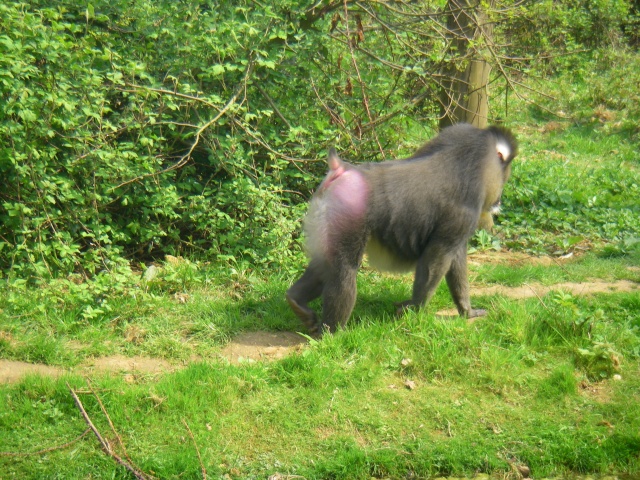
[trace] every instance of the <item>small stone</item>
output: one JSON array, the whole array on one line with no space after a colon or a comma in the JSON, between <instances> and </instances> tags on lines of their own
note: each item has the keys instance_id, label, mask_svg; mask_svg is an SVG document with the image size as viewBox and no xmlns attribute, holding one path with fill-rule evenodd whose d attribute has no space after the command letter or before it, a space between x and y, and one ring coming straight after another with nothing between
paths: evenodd
<instances>
[{"instance_id":1,"label":"small stone","mask_svg":"<svg viewBox=\"0 0 640 480\"><path fill-rule=\"evenodd\" d=\"M517 465L517 469L518 471L522 476L522 478L529 478L531 472L529 467L525 465Z\"/></svg>"},{"instance_id":2,"label":"small stone","mask_svg":"<svg viewBox=\"0 0 640 480\"><path fill-rule=\"evenodd\" d=\"M409 390L413 390L416 388L416 384L414 381L410 380L406 380L404 383L405 387L409 389Z\"/></svg>"}]
</instances>

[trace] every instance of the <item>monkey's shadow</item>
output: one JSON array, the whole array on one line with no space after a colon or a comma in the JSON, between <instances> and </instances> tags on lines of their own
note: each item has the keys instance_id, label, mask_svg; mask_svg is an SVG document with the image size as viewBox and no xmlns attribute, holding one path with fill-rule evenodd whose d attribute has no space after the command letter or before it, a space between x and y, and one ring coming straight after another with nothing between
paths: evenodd
<instances>
[{"instance_id":1,"label":"monkey's shadow","mask_svg":"<svg viewBox=\"0 0 640 480\"><path fill-rule=\"evenodd\" d=\"M400 319L402 315L397 315L398 304L411 297L411 290L412 276L406 276L398 275L397 282L391 288L387 285L383 287L386 282L379 277L379 273L375 272L371 278L365 273L362 283L358 283L358 295L351 322L358 323L365 318L382 322L394 322ZM426 314L433 314L436 319L443 320L455 320L461 317L452 302L450 294L444 281L439 284L433 297L427 306L420 311ZM472 323L475 319L470 319L468 323ZM316 308L320 308L319 301Z\"/></svg>"},{"instance_id":2,"label":"monkey's shadow","mask_svg":"<svg viewBox=\"0 0 640 480\"><path fill-rule=\"evenodd\" d=\"M377 272L366 269L358 276L358 293L355 306L347 325L378 324L393 324L401 319L396 313L398 303L410 298L413 276L381 274ZM268 330L274 330L280 332L293 332L305 335L309 333L288 306L282 297L278 295L269 299L268 303L273 305L274 315L266 321L269 325ZM460 317L452 303L448 288L445 283L441 282L429 304L422 311L427 314L433 313L438 320L454 320ZM308 304L322 319L322 299L318 298ZM249 302L242 311L246 316L253 308L258 306L253 302ZM276 339L270 338L270 346L288 346L288 340L283 340L282 344L276 343ZM254 322L251 328L248 324L246 329L261 329ZM261 308L262 313L271 312L271 308Z\"/></svg>"},{"instance_id":3,"label":"monkey's shadow","mask_svg":"<svg viewBox=\"0 0 640 480\"><path fill-rule=\"evenodd\" d=\"M388 298L381 299L373 294L364 294L359 296L353 315L356 323L359 317L374 318L385 318L389 321L395 321L402 316L397 314L398 305L401 297L396 298ZM444 301L437 302L438 308L436 312L428 306L422 311L428 314L433 313L436 319L445 320L452 320L460 317L457 309L452 306L448 309L444 295L449 293L446 291L442 293Z\"/></svg>"}]
</instances>

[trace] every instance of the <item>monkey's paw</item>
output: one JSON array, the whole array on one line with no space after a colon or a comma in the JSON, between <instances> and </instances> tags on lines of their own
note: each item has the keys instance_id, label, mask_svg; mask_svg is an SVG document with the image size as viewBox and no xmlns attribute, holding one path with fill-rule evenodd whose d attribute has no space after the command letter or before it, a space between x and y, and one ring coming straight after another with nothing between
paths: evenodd
<instances>
[{"instance_id":1,"label":"monkey's paw","mask_svg":"<svg viewBox=\"0 0 640 480\"><path fill-rule=\"evenodd\" d=\"M322 336L322 325L314 311L307 307L301 305L288 294L286 296L287 301L292 309L308 330L311 336L316 338Z\"/></svg>"},{"instance_id":2,"label":"monkey's paw","mask_svg":"<svg viewBox=\"0 0 640 480\"><path fill-rule=\"evenodd\" d=\"M403 316L406 311L411 309L416 306L414 304L411 300L405 300L407 301L399 302L395 302L394 305L396 307L395 316L398 317Z\"/></svg>"}]
</instances>

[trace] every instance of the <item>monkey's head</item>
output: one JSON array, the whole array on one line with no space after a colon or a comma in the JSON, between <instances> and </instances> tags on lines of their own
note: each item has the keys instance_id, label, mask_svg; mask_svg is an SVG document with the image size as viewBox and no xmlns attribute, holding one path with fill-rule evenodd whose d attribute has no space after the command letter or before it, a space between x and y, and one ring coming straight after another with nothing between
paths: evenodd
<instances>
[{"instance_id":1,"label":"monkey's head","mask_svg":"<svg viewBox=\"0 0 640 480\"><path fill-rule=\"evenodd\" d=\"M486 195L478 223L478 228L490 231L493 226L493 215L500 213L502 191L511 174L511 164L517 153L517 142L509 130L496 126L492 126L487 129L494 137L496 157L492 152L487 173L484 180Z\"/></svg>"}]
</instances>

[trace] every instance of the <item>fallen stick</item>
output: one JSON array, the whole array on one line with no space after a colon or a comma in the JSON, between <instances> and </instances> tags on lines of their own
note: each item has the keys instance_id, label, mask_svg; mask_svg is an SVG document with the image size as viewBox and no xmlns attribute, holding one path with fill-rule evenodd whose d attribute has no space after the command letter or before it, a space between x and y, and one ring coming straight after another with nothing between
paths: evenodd
<instances>
[{"instance_id":1,"label":"fallen stick","mask_svg":"<svg viewBox=\"0 0 640 480\"><path fill-rule=\"evenodd\" d=\"M120 436L116 430L107 411L102 402L100 398L93 388L89 378L85 378L90 392L95 398L100 406L102 411L106 418L112 431L116 438L121 449L129 463L133 467L139 470L129 456L124 445Z\"/></svg>"},{"instance_id":2,"label":"fallen stick","mask_svg":"<svg viewBox=\"0 0 640 480\"><path fill-rule=\"evenodd\" d=\"M119 464L131 472L138 480L148 480L148 477L142 472L138 470L120 457L113 451L108 441L104 439L100 433L94 425L75 392L67 382L67 386L69 389L71 394L85 421L91 430L93 431L101 445L103 450Z\"/></svg>"},{"instance_id":3,"label":"fallen stick","mask_svg":"<svg viewBox=\"0 0 640 480\"><path fill-rule=\"evenodd\" d=\"M29 452L25 453L21 452L0 452L0 456L24 456L39 455L57 450L60 450L68 447L84 437L92 429L87 428L82 434L73 440L62 445L47 448L34 452Z\"/></svg>"},{"instance_id":4,"label":"fallen stick","mask_svg":"<svg viewBox=\"0 0 640 480\"><path fill-rule=\"evenodd\" d=\"M182 421L186 428L190 436L195 447L199 462L200 463L203 480L207 480L207 475L206 470L203 464L199 450L193 434L185 419L183 418L182 417Z\"/></svg>"}]
</instances>

